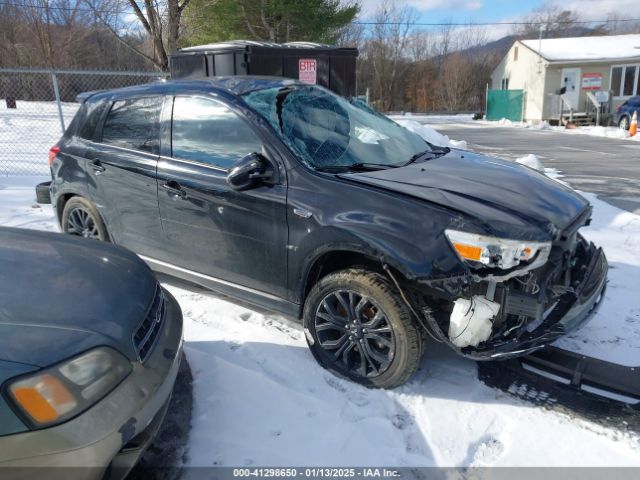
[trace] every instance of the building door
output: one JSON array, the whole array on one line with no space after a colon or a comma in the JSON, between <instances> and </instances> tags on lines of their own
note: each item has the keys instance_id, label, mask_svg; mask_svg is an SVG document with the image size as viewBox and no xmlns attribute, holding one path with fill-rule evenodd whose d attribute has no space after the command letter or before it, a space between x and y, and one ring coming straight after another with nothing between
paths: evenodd
<instances>
[{"instance_id":1,"label":"building door","mask_svg":"<svg viewBox=\"0 0 640 480\"><path fill-rule=\"evenodd\" d=\"M577 111L579 106L580 84L581 68L565 68L562 70L561 87L566 87L566 92L564 97L574 111Z\"/></svg>"}]
</instances>

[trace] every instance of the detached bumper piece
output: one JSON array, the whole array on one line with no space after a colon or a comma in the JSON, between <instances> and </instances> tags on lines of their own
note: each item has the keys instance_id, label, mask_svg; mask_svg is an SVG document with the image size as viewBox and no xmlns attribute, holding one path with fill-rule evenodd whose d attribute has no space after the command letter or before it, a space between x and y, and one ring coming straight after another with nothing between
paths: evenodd
<instances>
[{"instance_id":1,"label":"detached bumper piece","mask_svg":"<svg viewBox=\"0 0 640 480\"><path fill-rule=\"evenodd\" d=\"M499 362L479 362L478 373L480 380L491 387L497 388L535 404L549 407L560 406L571 410L597 423L637 432L640 428L640 367L629 367L574 353L551 346L528 356Z\"/></svg>"},{"instance_id":2,"label":"detached bumper piece","mask_svg":"<svg viewBox=\"0 0 640 480\"><path fill-rule=\"evenodd\" d=\"M640 367L629 367L578 354L551 346L526 357L519 359L520 367L525 370L587 393L612 400L617 402L640 407Z\"/></svg>"}]
</instances>

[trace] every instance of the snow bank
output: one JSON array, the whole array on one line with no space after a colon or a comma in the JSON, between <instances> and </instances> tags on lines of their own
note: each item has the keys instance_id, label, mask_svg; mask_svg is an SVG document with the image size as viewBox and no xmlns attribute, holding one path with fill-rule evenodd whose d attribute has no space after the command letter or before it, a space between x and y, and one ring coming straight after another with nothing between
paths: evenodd
<instances>
[{"instance_id":1,"label":"snow bank","mask_svg":"<svg viewBox=\"0 0 640 480\"><path fill-rule=\"evenodd\" d=\"M414 120L408 120L394 119L398 124L419 135L429 143L439 146L462 149L467 149L467 142L463 140L462 141L450 140L448 136L441 134L431 127L420 123Z\"/></svg>"},{"instance_id":2,"label":"snow bank","mask_svg":"<svg viewBox=\"0 0 640 480\"><path fill-rule=\"evenodd\" d=\"M474 123L473 114L426 114L407 112L401 115L397 114L391 114L387 116L395 121L400 120L414 120L424 124L451 124L470 123Z\"/></svg>"},{"instance_id":3,"label":"snow bank","mask_svg":"<svg viewBox=\"0 0 640 480\"><path fill-rule=\"evenodd\" d=\"M539 160L537 156L532 154L527 155L514 160L518 163L522 164L539 171L544 172L545 168L541 161Z\"/></svg>"},{"instance_id":4,"label":"snow bank","mask_svg":"<svg viewBox=\"0 0 640 480\"><path fill-rule=\"evenodd\" d=\"M535 130L545 130L567 134L580 135L585 135L615 139L640 141L640 133L631 138L628 131L615 127L591 126L581 126L574 128L566 128L562 126L550 126L547 121L537 122L528 121L526 122L515 122L504 118L497 121L480 121L485 124L516 128L523 128Z\"/></svg>"}]
</instances>

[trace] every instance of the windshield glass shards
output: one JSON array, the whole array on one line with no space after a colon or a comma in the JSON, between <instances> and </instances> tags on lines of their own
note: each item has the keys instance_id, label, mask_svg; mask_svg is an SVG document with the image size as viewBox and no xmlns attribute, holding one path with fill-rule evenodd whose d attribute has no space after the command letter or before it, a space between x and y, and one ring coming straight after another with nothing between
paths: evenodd
<instances>
[{"instance_id":1,"label":"windshield glass shards","mask_svg":"<svg viewBox=\"0 0 640 480\"><path fill-rule=\"evenodd\" d=\"M441 152L418 135L402 127L386 117L363 104L348 101L319 86L290 86L283 89L268 89L255 91L245 95L243 100L270 123L283 140L305 164L313 168L326 171L337 169L365 170L369 167L378 169L402 166L423 157L427 159L438 155L429 155Z\"/></svg>"}]
</instances>

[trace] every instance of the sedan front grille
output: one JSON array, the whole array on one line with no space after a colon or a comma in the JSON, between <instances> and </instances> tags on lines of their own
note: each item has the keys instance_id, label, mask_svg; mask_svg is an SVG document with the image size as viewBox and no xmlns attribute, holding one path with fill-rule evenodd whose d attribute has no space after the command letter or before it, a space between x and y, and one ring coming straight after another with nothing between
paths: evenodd
<instances>
[{"instance_id":1,"label":"sedan front grille","mask_svg":"<svg viewBox=\"0 0 640 480\"><path fill-rule=\"evenodd\" d=\"M162 289L158 284L153 302L145 318L138 327L133 336L134 347L140 361L144 362L148 357L152 351L161 330L165 314L165 299Z\"/></svg>"}]
</instances>

